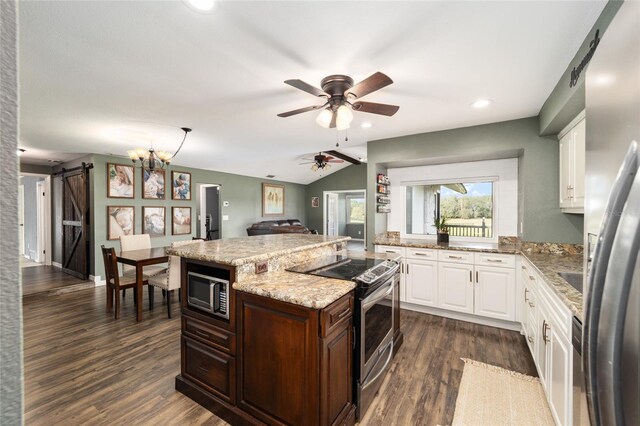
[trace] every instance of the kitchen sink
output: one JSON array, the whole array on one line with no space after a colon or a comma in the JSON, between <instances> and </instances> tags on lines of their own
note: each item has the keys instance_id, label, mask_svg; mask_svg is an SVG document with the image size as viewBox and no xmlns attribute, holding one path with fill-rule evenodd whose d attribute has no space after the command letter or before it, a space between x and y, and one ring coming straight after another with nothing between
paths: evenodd
<instances>
[{"instance_id":1,"label":"kitchen sink","mask_svg":"<svg viewBox=\"0 0 640 426\"><path fill-rule=\"evenodd\" d=\"M583 274L579 273L563 272L559 272L558 275L569 283L570 285L581 293L583 293Z\"/></svg>"}]
</instances>

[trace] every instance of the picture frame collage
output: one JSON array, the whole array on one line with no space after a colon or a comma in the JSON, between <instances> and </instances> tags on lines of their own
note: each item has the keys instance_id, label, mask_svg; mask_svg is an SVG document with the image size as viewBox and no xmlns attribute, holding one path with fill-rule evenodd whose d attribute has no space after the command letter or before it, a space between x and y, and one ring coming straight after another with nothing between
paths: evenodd
<instances>
[{"instance_id":1,"label":"picture frame collage","mask_svg":"<svg viewBox=\"0 0 640 426\"><path fill-rule=\"evenodd\" d=\"M166 176L169 172L171 177L169 192L172 202L192 201L191 180L191 173L177 170L150 170L142 168L140 173L142 180L140 196L142 200L167 200L167 185ZM106 186L107 198L122 201L135 199L136 169L133 165L111 163L107 163L106 169L107 177ZM117 240L123 235L135 235L135 215L136 206L130 205L107 205L107 240ZM168 207L155 204L141 205L142 223L142 234L149 234L151 238L167 236L166 223L166 211ZM192 206L171 205L171 235L187 235L192 233Z\"/></svg>"}]
</instances>

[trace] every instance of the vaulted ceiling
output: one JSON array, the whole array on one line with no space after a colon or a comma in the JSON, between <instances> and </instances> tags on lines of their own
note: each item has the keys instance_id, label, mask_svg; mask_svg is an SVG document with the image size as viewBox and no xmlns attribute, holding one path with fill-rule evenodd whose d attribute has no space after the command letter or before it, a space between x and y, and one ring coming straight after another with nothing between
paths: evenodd
<instances>
[{"instance_id":1,"label":"vaulted ceiling","mask_svg":"<svg viewBox=\"0 0 640 426\"><path fill-rule=\"evenodd\" d=\"M419 2L221 1L213 14L196 13L182 1L92 2L30 1L19 3L20 93L20 141L26 162L51 158L63 160L84 152L124 155L129 148L147 146L152 139L156 149L175 150L181 138L180 126L194 128L175 164L261 177L272 174L281 180L308 184L321 176L301 164L300 158L337 145L354 156L366 157L366 141L533 116L537 114L607 1ZM379 70L394 79L394 84L367 96L367 101L400 105L400 111L392 118L356 112L349 134L319 127L315 122L317 111L286 118L276 117L277 113L319 103L316 98L284 84L283 80L299 78L318 87L323 76L339 73L350 75L356 82ZM469 104L480 97L493 100L489 108L475 109ZM374 125L367 129L359 127L366 120Z\"/></svg>"}]
</instances>

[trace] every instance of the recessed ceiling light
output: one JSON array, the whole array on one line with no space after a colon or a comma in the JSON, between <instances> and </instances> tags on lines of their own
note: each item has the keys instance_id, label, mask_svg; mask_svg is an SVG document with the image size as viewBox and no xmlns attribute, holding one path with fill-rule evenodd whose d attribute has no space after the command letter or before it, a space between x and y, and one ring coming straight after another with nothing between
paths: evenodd
<instances>
[{"instance_id":1,"label":"recessed ceiling light","mask_svg":"<svg viewBox=\"0 0 640 426\"><path fill-rule=\"evenodd\" d=\"M373 127L373 124L370 122L362 122L361 125L362 128L369 128Z\"/></svg>"},{"instance_id":2,"label":"recessed ceiling light","mask_svg":"<svg viewBox=\"0 0 640 426\"><path fill-rule=\"evenodd\" d=\"M474 108L484 108L488 106L492 103L492 101L488 99L478 99L471 104Z\"/></svg>"},{"instance_id":3,"label":"recessed ceiling light","mask_svg":"<svg viewBox=\"0 0 640 426\"><path fill-rule=\"evenodd\" d=\"M611 74L600 74L595 76L592 80L597 86L608 86L612 85L615 81L616 79L615 75Z\"/></svg>"},{"instance_id":4,"label":"recessed ceiling light","mask_svg":"<svg viewBox=\"0 0 640 426\"><path fill-rule=\"evenodd\" d=\"M211 12L215 10L216 6L216 0L184 0L188 6L196 11L201 12Z\"/></svg>"}]
</instances>

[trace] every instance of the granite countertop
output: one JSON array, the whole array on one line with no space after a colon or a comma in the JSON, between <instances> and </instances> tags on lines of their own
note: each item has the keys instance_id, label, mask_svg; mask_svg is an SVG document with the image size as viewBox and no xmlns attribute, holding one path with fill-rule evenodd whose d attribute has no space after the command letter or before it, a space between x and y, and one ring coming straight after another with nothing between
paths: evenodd
<instances>
[{"instance_id":1,"label":"granite countertop","mask_svg":"<svg viewBox=\"0 0 640 426\"><path fill-rule=\"evenodd\" d=\"M274 271L256 275L247 280L232 284L235 290L249 293L315 309L323 309L356 288L356 284L354 281L329 278L286 271ZM347 256L355 258L396 259L400 256L378 253L349 251Z\"/></svg>"},{"instance_id":2,"label":"granite countertop","mask_svg":"<svg viewBox=\"0 0 640 426\"><path fill-rule=\"evenodd\" d=\"M383 245L409 247L415 248L438 249L465 251L486 252L497 253L514 254L518 253L518 246L514 244L481 243L477 242L462 242L440 243L433 241L423 239L419 239L388 237L377 235L374 241L374 245Z\"/></svg>"},{"instance_id":3,"label":"granite countertop","mask_svg":"<svg viewBox=\"0 0 640 426\"><path fill-rule=\"evenodd\" d=\"M350 237L316 235L312 234L273 234L247 237L232 238L210 241L195 241L191 244L173 248L167 250L168 254L197 260L206 261L235 266L264 261L276 257L348 241Z\"/></svg>"},{"instance_id":4,"label":"granite countertop","mask_svg":"<svg viewBox=\"0 0 640 426\"><path fill-rule=\"evenodd\" d=\"M583 255L571 255L545 254L538 253L534 254L522 253L535 267L546 283L558 296L561 301L569 308L573 315L582 320L583 316L583 295L557 274L561 272L583 273Z\"/></svg>"}]
</instances>

